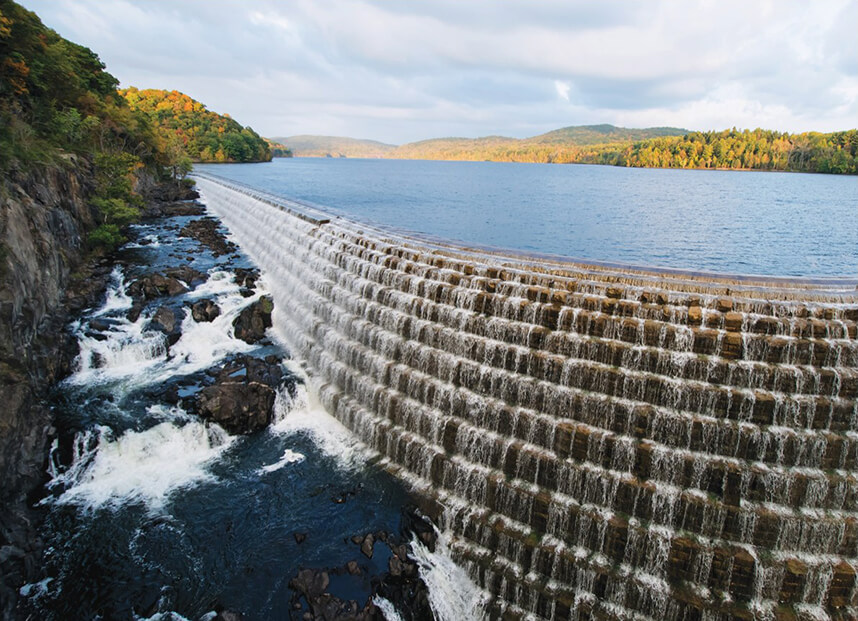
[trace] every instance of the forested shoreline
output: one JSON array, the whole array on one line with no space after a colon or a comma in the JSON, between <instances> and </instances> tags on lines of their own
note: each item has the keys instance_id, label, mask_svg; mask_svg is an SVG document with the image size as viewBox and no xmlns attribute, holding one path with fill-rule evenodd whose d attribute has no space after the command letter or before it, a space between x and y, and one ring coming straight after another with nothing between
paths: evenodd
<instances>
[{"instance_id":1,"label":"forested shoreline","mask_svg":"<svg viewBox=\"0 0 858 621\"><path fill-rule=\"evenodd\" d=\"M808 132L796 134L762 129L695 132L673 128L654 128L636 130L605 125L567 127L530 138L518 139L501 136L474 138L445 138L425 140L401 145L383 145L383 151L377 148L378 143L363 144L353 139L322 136L298 136L293 144L289 138L279 139L292 146L295 156L374 157L404 159L596 164L632 167L788 171L839 174L858 174L858 129L830 133Z\"/></svg>"},{"instance_id":2,"label":"forested shoreline","mask_svg":"<svg viewBox=\"0 0 858 621\"><path fill-rule=\"evenodd\" d=\"M722 131L691 132L678 136L661 136L633 142L615 142L583 145L566 142L549 143L532 139L519 140L496 137L473 139L441 139L403 145L388 153L386 157L402 159L424 159L581 164L597 164L632 167L789 171L840 174L858 174L858 129L831 133L811 132L796 134L761 129L749 130L730 129Z\"/></svg>"}]
</instances>

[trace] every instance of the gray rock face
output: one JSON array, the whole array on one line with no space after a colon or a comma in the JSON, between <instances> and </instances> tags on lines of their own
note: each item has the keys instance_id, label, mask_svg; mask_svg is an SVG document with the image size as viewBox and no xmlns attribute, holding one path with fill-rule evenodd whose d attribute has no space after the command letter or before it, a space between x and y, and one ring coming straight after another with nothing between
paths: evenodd
<instances>
[{"instance_id":1,"label":"gray rock face","mask_svg":"<svg viewBox=\"0 0 858 621\"><path fill-rule=\"evenodd\" d=\"M64 321L63 300L72 272L79 264L85 248L86 231L95 226L95 213L86 199L90 182L89 165L82 159L68 157L69 167L51 166L25 174L12 173L0 179L0 393L3 401L0 412L0 548L6 552L0 557L0 618L11 618L19 586L33 577L34 557L38 547L26 496L41 483L51 423L51 412L40 404L40 395L66 368L66 340L61 327Z\"/></svg>"},{"instance_id":2,"label":"gray rock face","mask_svg":"<svg viewBox=\"0 0 858 621\"><path fill-rule=\"evenodd\" d=\"M234 332L236 337L250 344L254 344L265 338L265 330L272 325L271 316L273 309L273 299L269 296L264 296L246 308L245 308L233 322Z\"/></svg>"}]
</instances>

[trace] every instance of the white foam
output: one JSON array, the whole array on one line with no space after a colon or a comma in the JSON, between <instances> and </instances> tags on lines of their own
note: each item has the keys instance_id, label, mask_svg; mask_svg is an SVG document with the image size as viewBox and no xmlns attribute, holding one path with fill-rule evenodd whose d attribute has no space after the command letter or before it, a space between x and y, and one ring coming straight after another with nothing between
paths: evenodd
<instances>
[{"instance_id":1,"label":"white foam","mask_svg":"<svg viewBox=\"0 0 858 621\"><path fill-rule=\"evenodd\" d=\"M120 318L106 334L107 339L101 340L86 335L79 329L80 354L77 363L77 371L65 381L73 385L116 384L116 392L120 394L142 387L164 382L174 376L191 374L214 366L229 355L251 351L255 346L235 338L232 323L244 308L259 299L261 292L246 298L241 296L232 276L222 272L214 272L208 282L200 286L203 295L216 298L222 313L211 322L196 322L188 308L181 319L181 338L167 351L165 336L159 332L146 329L153 311L142 314L134 323Z\"/></svg>"},{"instance_id":2,"label":"white foam","mask_svg":"<svg viewBox=\"0 0 858 621\"><path fill-rule=\"evenodd\" d=\"M189 619L173 611L168 611L164 612L158 612L149 617L141 617L137 615L134 615L135 621L190 621ZM212 619L216 617L216 613L212 613L211 617L204 616L199 620L208 619Z\"/></svg>"},{"instance_id":3,"label":"white foam","mask_svg":"<svg viewBox=\"0 0 858 621\"><path fill-rule=\"evenodd\" d=\"M437 621L460 621L465 619L477 621L485 618L486 595L473 582L462 567L456 564L450 556L448 544L448 534L436 530L437 540L434 553L415 537L411 543L412 552L411 557L418 564L419 574L428 588L430 606Z\"/></svg>"},{"instance_id":4,"label":"white foam","mask_svg":"<svg viewBox=\"0 0 858 621\"><path fill-rule=\"evenodd\" d=\"M192 417L182 408L178 406L168 406L161 404L155 404L147 407L147 414L159 420L166 421L185 421L192 420Z\"/></svg>"},{"instance_id":5,"label":"white foam","mask_svg":"<svg viewBox=\"0 0 858 621\"><path fill-rule=\"evenodd\" d=\"M122 247L126 249L145 248L156 248L161 246L159 238L156 234L150 234L143 237L142 239L146 240L150 243L144 244L137 242L130 242L126 244Z\"/></svg>"},{"instance_id":6,"label":"white foam","mask_svg":"<svg viewBox=\"0 0 858 621\"><path fill-rule=\"evenodd\" d=\"M49 584L55 579L48 577L36 583L29 583L22 586L19 590L19 594L23 597L27 598L31 597L38 599L47 594L49 590Z\"/></svg>"},{"instance_id":7,"label":"white foam","mask_svg":"<svg viewBox=\"0 0 858 621\"><path fill-rule=\"evenodd\" d=\"M210 272L207 280L192 290L185 294L185 297L190 300L215 297L220 298L238 293L240 288L235 281L234 274L231 272L220 270L215 270Z\"/></svg>"},{"instance_id":8,"label":"white foam","mask_svg":"<svg viewBox=\"0 0 858 621\"><path fill-rule=\"evenodd\" d=\"M129 309L132 305L132 299L127 294L127 286L124 279L124 274L121 268L117 266L113 270L111 274L111 282L107 289L105 301L101 307L91 314L92 317L101 316L112 312Z\"/></svg>"},{"instance_id":9,"label":"white foam","mask_svg":"<svg viewBox=\"0 0 858 621\"><path fill-rule=\"evenodd\" d=\"M144 431L129 431L114 440L110 428L102 427L81 434L76 438L75 455L72 465L50 483L52 487L62 484L66 489L56 501L61 504L78 504L89 510L105 506L118 506L129 503L143 502L150 510L157 510L165 504L170 494L178 489L214 479L206 467L230 446L234 439L218 426L194 422L179 426L171 422L164 422Z\"/></svg>"},{"instance_id":10,"label":"white foam","mask_svg":"<svg viewBox=\"0 0 858 621\"><path fill-rule=\"evenodd\" d=\"M319 401L310 379L302 369L293 361L284 363L288 370L304 381L296 385L297 396L292 397L284 391L279 391L275 403L275 423L269 428L272 432L287 435L302 433L308 436L323 453L336 458L337 465L349 469L359 467L364 464L371 453L350 430L328 413Z\"/></svg>"},{"instance_id":11,"label":"white foam","mask_svg":"<svg viewBox=\"0 0 858 621\"><path fill-rule=\"evenodd\" d=\"M383 616L386 621L403 621L402 617L399 614L392 603L388 600L378 595L375 595L372 600L373 604L382 612Z\"/></svg>"},{"instance_id":12,"label":"white foam","mask_svg":"<svg viewBox=\"0 0 858 621\"><path fill-rule=\"evenodd\" d=\"M264 466L256 472L260 475L276 471L291 463L298 463L304 460L306 458L303 454L293 451L290 449L286 449L283 454L280 460L272 464Z\"/></svg>"}]
</instances>

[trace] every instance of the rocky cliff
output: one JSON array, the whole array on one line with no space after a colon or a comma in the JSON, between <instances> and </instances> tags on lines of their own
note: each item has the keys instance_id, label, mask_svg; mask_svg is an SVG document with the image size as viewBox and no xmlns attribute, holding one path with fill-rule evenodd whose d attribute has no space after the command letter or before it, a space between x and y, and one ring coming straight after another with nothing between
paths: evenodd
<instances>
[{"instance_id":1,"label":"rocky cliff","mask_svg":"<svg viewBox=\"0 0 858 621\"><path fill-rule=\"evenodd\" d=\"M17 589L33 569L34 552L39 548L34 533L28 497L40 484L44 476L45 457L51 428L50 412L43 402L44 391L68 365L68 338L61 329L66 316L64 298L72 273L80 263L84 252L86 231L94 226L96 216L86 199L90 191L91 170L86 160L73 159L65 167L53 166L3 179L0 188L0 394L0 478L4 482L0 494L0 616L7 618L14 604Z\"/></svg>"}]
</instances>

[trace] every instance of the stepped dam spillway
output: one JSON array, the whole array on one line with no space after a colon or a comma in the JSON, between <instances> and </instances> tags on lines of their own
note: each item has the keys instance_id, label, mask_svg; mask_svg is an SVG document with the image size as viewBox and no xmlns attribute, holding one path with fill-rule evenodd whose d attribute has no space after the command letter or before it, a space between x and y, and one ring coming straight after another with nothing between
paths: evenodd
<instances>
[{"instance_id":1,"label":"stepped dam spillway","mask_svg":"<svg viewBox=\"0 0 858 621\"><path fill-rule=\"evenodd\" d=\"M452 553L490 597L488 617L508 619L858 619L858 297L854 281L745 278L600 266L465 248L330 217L315 209L206 175L195 176L204 201L263 270L275 300L275 326L315 376L323 405L388 462L390 468L436 505L441 526L452 533Z\"/></svg>"}]
</instances>

